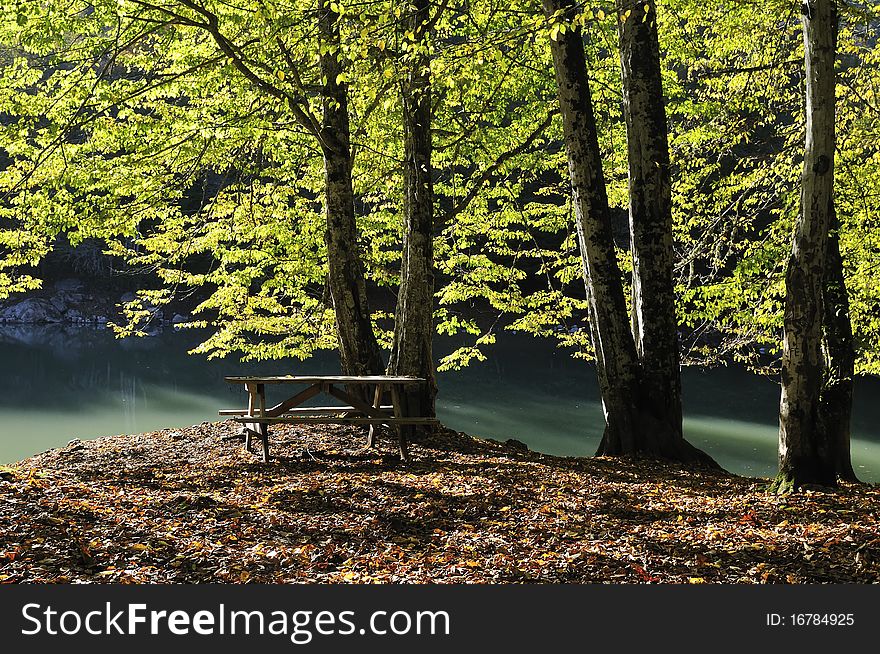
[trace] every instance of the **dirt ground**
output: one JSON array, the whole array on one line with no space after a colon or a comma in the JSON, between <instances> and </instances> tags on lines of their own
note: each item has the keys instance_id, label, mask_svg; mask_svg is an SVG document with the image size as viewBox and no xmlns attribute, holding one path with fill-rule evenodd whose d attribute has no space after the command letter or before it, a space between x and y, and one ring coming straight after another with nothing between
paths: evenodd
<instances>
[{"instance_id":1,"label":"dirt ground","mask_svg":"<svg viewBox=\"0 0 880 654\"><path fill-rule=\"evenodd\" d=\"M0 469L0 582L245 583L536 583L878 583L880 576L880 490L876 485L845 485L834 492L815 490L781 498L767 493L767 481L647 461L553 457L449 431L413 443L411 463L400 463L387 436L376 450L364 450L362 430L345 427L278 427L272 434L272 461L264 465L257 454L245 452L231 420L157 432L79 441Z\"/></svg>"}]
</instances>

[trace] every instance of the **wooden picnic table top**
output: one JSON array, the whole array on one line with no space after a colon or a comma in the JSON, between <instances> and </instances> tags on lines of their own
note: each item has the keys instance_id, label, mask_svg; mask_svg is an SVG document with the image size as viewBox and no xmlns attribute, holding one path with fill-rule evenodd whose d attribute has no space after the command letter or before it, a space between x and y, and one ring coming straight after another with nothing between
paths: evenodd
<instances>
[{"instance_id":1,"label":"wooden picnic table top","mask_svg":"<svg viewBox=\"0 0 880 654\"><path fill-rule=\"evenodd\" d=\"M344 375L330 376L323 376L287 375L285 376L267 376L263 377L247 376L228 376L224 379L229 383L283 384L288 383L299 383L308 384L329 383L352 384L364 383L401 384L416 382L426 382L424 378L405 376L375 375L369 376L348 376Z\"/></svg>"}]
</instances>

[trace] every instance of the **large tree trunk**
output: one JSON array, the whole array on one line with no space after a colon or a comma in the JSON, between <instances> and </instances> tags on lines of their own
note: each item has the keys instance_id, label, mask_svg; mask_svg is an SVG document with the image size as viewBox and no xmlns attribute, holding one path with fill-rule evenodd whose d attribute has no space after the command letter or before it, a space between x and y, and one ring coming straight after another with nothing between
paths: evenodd
<instances>
[{"instance_id":1,"label":"large tree trunk","mask_svg":"<svg viewBox=\"0 0 880 654\"><path fill-rule=\"evenodd\" d=\"M853 333L850 320L849 301L843 271L843 263L840 251L837 219L832 205L830 231L827 241L827 256L824 280L823 326L824 330L823 348L825 357L825 373L820 398L821 425L827 431L825 436L832 444L838 477L850 481L858 481L851 462L850 432L854 369Z\"/></svg>"},{"instance_id":2,"label":"large tree trunk","mask_svg":"<svg viewBox=\"0 0 880 654\"><path fill-rule=\"evenodd\" d=\"M319 32L322 43L329 46L320 57L320 66L323 78L323 118L321 128L321 137L325 174L325 214L326 220L325 243L327 248L329 288L336 317L341 365L344 374L357 375L383 374L383 365L380 350L373 331L371 316L367 298L364 267L359 255L351 173L352 169L347 87L338 77L344 71L339 58L338 15L326 7L325 1L321 0L319 7Z\"/></svg>"},{"instance_id":3,"label":"large tree trunk","mask_svg":"<svg viewBox=\"0 0 880 654\"><path fill-rule=\"evenodd\" d=\"M590 316L590 326L606 426L599 454L637 454L640 428L638 417L639 367L628 319L620 273L613 244L609 209L581 35L578 29L570 28L550 42L556 79L573 195L574 206ZM572 0L542 0L547 17L556 15L558 11L573 12Z\"/></svg>"},{"instance_id":4,"label":"large tree trunk","mask_svg":"<svg viewBox=\"0 0 880 654\"><path fill-rule=\"evenodd\" d=\"M656 40L654 57L657 79L649 83L651 73L635 60L642 53L631 51L623 65L629 74L632 88L627 91L628 113L636 125L630 152L636 156L632 189L637 198L634 219L641 249L639 298L642 308L635 321L641 355L652 365L652 376L644 378L626 307L622 283L611 231L610 215L580 29L570 26L551 43L566 147L590 314L590 327L606 424L597 455L642 455L718 466L710 457L682 439L674 296L671 291L671 215L669 205L668 159ZM554 17L561 10L570 18L576 10L573 0L543 0L545 15ZM644 157L656 157L667 163L661 174L645 169ZM665 193L666 206L649 206L659 192ZM638 91L637 84L647 84L646 92L659 95L650 99ZM635 47L634 37L628 34L623 37L629 52ZM659 267L660 280L648 279L654 266ZM661 136L644 132L662 128Z\"/></svg>"},{"instance_id":5,"label":"large tree trunk","mask_svg":"<svg viewBox=\"0 0 880 654\"><path fill-rule=\"evenodd\" d=\"M427 50L427 27L429 19L429 0L414 0L404 22L404 29L413 35L414 49L401 85L404 141L404 229L400 287L398 293L392 349L389 362L390 374L417 376L427 379L427 383L406 388L404 394L404 410L414 415L435 416L436 387L432 349L434 280L433 269L433 201L432 168L430 55Z\"/></svg>"},{"instance_id":6,"label":"large tree trunk","mask_svg":"<svg viewBox=\"0 0 880 654\"><path fill-rule=\"evenodd\" d=\"M683 447L680 367L673 276L672 210L667 127L662 87L660 58L655 10L651 4L633 3L629 0L617 0L619 49L622 70L624 109L627 131L629 174L629 210L633 264L632 295L632 328L642 373L642 409L651 415L656 426L650 437L658 451L673 454Z\"/></svg>"},{"instance_id":7,"label":"large tree trunk","mask_svg":"<svg viewBox=\"0 0 880 654\"><path fill-rule=\"evenodd\" d=\"M835 0L810 0L803 5L803 25L806 71L806 142L799 217L795 228L792 251L786 274L779 443L779 471L773 486L778 492L788 492L806 484L835 485L837 474L835 447L821 421L820 401L823 383L824 359L822 349L823 293L833 192L835 139L835 69L837 17Z\"/></svg>"}]
</instances>

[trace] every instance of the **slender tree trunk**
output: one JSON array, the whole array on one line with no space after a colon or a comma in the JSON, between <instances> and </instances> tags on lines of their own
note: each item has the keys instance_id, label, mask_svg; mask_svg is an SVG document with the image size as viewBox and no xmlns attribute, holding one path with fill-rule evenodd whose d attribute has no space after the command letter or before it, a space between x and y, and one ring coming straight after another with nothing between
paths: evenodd
<instances>
[{"instance_id":1,"label":"slender tree trunk","mask_svg":"<svg viewBox=\"0 0 880 654\"><path fill-rule=\"evenodd\" d=\"M320 55L320 66L323 78L323 115L321 135L325 174L325 213L326 221L325 242L327 250L329 287L336 319L342 370L345 374L358 375L383 374L383 365L380 350L374 334L367 297L364 267L359 255L353 193L347 84L338 79L343 70L338 51L339 42L338 15L329 9L325 1L321 0L319 6L319 31L322 44L331 46Z\"/></svg>"},{"instance_id":2,"label":"slender tree trunk","mask_svg":"<svg viewBox=\"0 0 880 654\"><path fill-rule=\"evenodd\" d=\"M821 423L834 450L837 476L848 481L858 481L851 462L850 432L854 369L854 352L852 326L850 321L849 300L843 273L843 263L840 251L837 219L832 205L831 212L831 229L827 241L827 256L824 280L824 301L823 312L825 372L820 398Z\"/></svg>"},{"instance_id":3,"label":"slender tree trunk","mask_svg":"<svg viewBox=\"0 0 880 654\"><path fill-rule=\"evenodd\" d=\"M617 0L619 45L623 85L624 111L627 129L629 173L629 210L633 264L632 297L632 328L641 368L643 410L650 413L657 425L651 436L658 451L674 454L683 447L680 369L673 277L672 210L667 127L663 95L656 15L653 3L633 3L629 0Z\"/></svg>"},{"instance_id":4,"label":"slender tree trunk","mask_svg":"<svg viewBox=\"0 0 880 654\"><path fill-rule=\"evenodd\" d=\"M609 209L582 40L579 29L570 28L550 42L558 91L587 296L589 305L591 334L606 425L599 454L638 454L638 425L639 366L628 319L619 269L613 244ZM574 10L571 0L543 0L545 16L555 16L560 9L570 14Z\"/></svg>"},{"instance_id":5,"label":"slender tree trunk","mask_svg":"<svg viewBox=\"0 0 880 654\"><path fill-rule=\"evenodd\" d=\"M432 167L430 58L426 31L429 20L429 0L414 0L404 22L405 31L413 35L410 59L401 85L404 141L404 229L400 287L398 293L392 349L389 362L389 373L427 378L428 384L404 389L405 410L415 415L435 416L436 386L432 348L434 280L433 265L433 202Z\"/></svg>"},{"instance_id":6,"label":"slender tree trunk","mask_svg":"<svg viewBox=\"0 0 880 654\"><path fill-rule=\"evenodd\" d=\"M835 139L835 73L837 13L835 0L809 0L803 6L803 25L806 71L806 141L800 213L795 229L792 250L786 274L786 287L779 442L779 472L773 486L777 492L788 492L806 484L836 485L837 472L835 445L829 438L829 430L822 426L821 398L825 360L822 351L823 295L833 192Z\"/></svg>"}]
</instances>

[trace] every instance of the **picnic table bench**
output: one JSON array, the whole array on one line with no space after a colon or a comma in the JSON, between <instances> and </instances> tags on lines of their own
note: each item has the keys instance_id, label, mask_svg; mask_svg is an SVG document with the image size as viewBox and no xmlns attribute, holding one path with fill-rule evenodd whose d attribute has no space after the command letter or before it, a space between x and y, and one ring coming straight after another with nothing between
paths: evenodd
<instances>
[{"instance_id":1,"label":"picnic table bench","mask_svg":"<svg viewBox=\"0 0 880 654\"><path fill-rule=\"evenodd\" d=\"M229 383L242 384L248 393L248 408L220 410L220 416L230 416L245 427L245 448L251 452L251 437L258 436L262 442L264 463L269 459L269 426L273 424L336 424L369 425L367 448L375 445L376 427L382 423L397 428L400 456L404 461L408 459L407 435L404 426L439 424L437 418L403 415L401 396L404 386L426 383L424 378L404 376L304 376L289 375L263 377L229 376L224 379ZM273 406L266 406L266 385L305 385L306 387ZM322 393L346 403L334 406L302 406L305 402ZM375 387L372 394L373 402L369 403L345 389L351 386ZM386 391L390 394L391 404L382 404Z\"/></svg>"}]
</instances>

